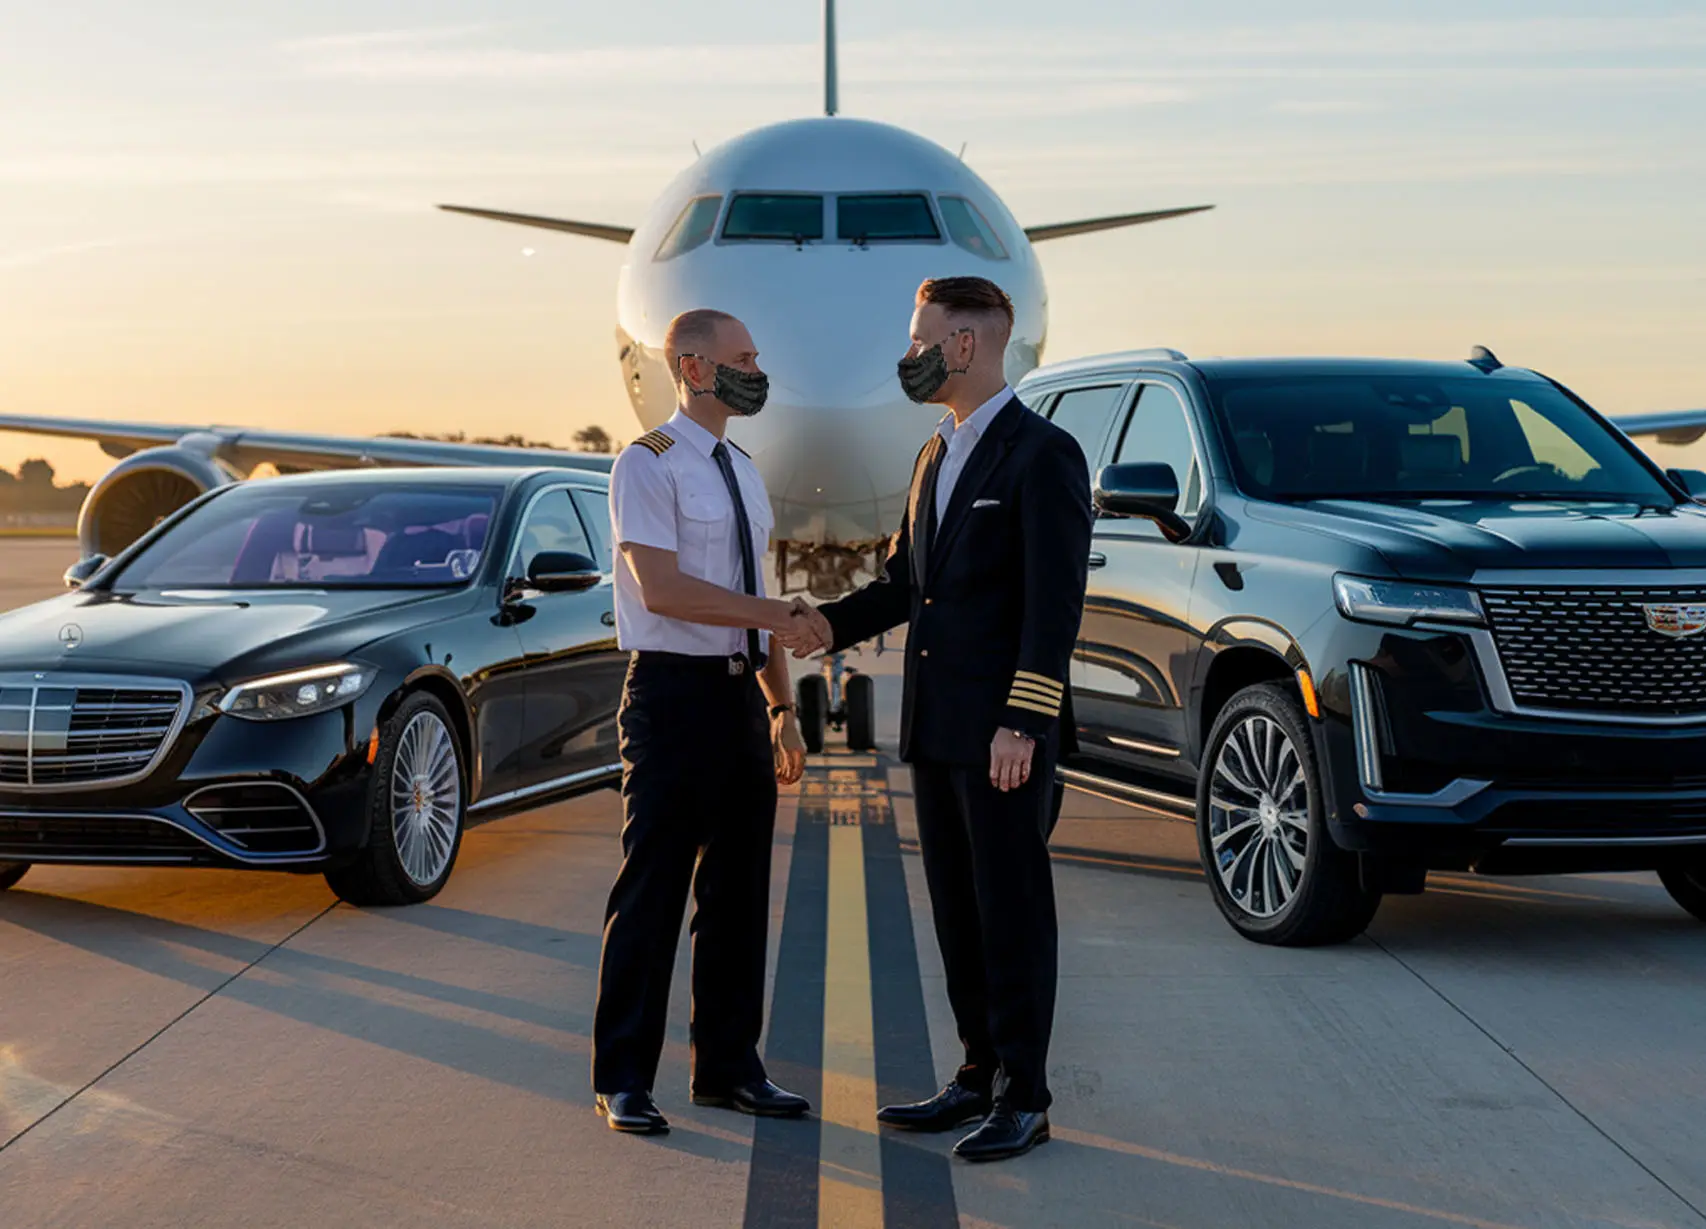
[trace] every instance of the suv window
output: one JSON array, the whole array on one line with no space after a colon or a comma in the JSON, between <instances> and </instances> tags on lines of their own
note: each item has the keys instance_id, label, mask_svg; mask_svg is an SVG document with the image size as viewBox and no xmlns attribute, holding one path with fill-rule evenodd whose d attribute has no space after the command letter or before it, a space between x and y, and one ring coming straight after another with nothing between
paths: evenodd
<instances>
[{"instance_id":1,"label":"suv window","mask_svg":"<svg viewBox=\"0 0 1706 1229\"><path fill-rule=\"evenodd\" d=\"M1190 519L1199 511L1202 497L1202 483L1186 407L1175 390L1166 385L1150 383L1140 385L1140 393L1127 419L1115 457L1115 463L1156 462L1170 464L1180 487L1179 515Z\"/></svg>"},{"instance_id":2,"label":"suv window","mask_svg":"<svg viewBox=\"0 0 1706 1229\"><path fill-rule=\"evenodd\" d=\"M543 552L572 552L596 559L596 553L576 511L568 490L559 488L545 492L532 504L518 540L516 565L510 575L518 577L526 577L536 556Z\"/></svg>"},{"instance_id":3,"label":"suv window","mask_svg":"<svg viewBox=\"0 0 1706 1229\"><path fill-rule=\"evenodd\" d=\"M1123 398L1127 385L1116 384L1066 391L1057 398L1049 414L1050 420L1075 438L1083 450L1087 463L1094 473L1112 414Z\"/></svg>"}]
</instances>

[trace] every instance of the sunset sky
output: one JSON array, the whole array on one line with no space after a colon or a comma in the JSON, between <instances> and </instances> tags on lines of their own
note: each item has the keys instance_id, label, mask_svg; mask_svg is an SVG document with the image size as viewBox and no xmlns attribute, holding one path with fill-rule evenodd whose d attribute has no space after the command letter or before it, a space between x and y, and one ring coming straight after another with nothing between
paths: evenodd
<instances>
[{"instance_id":1,"label":"sunset sky","mask_svg":"<svg viewBox=\"0 0 1706 1229\"><path fill-rule=\"evenodd\" d=\"M259 425L356 433L402 429L524 434L562 441L590 422L626 439L638 433L621 390L613 337L618 246L457 218L432 209L439 200L629 224L693 153L755 125L818 111L821 102L818 0L628 0L624 3L416 0L71 0L7 7L0 19L0 412ZM1464 358L1475 342L1561 378L1608 412L1706 406L1706 21L1699 0L1408 2L1293 1L991 0L962 5L841 0L844 112L909 126L964 155L1027 224L1153 207L1217 203L1211 215L1045 245L1053 359L1136 345L1175 345L1193 354L1342 353ZM104 460L94 448L0 435L0 465L44 454L69 478L97 476Z\"/></svg>"}]
</instances>

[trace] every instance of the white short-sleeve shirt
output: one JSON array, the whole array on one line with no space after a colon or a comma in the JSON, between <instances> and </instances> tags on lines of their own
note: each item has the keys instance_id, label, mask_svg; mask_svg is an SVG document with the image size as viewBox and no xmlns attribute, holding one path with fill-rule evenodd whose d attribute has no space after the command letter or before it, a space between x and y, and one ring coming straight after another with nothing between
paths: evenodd
<instances>
[{"instance_id":1,"label":"white short-sleeve shirt","mask_svg":"<svg viewBox=\"0 0 1706 1229\"><path fill-rule=\"evenodd\" d=\"M678 410L667 423L622 450L614 465L609 488L613 541L619 545L637 545L675 552L682 573L737 592L746 591L733 502L713 452L718 438ZM745 630L691 623L647 611L636 576L619 548L615 564L615 608L619 646L626 651L647 650L709 656L729 656L747 651ZM728 450L751 527L757 596L766 596L763 568L774 517L761 476L749 457L731 444ZM769 632L760 630L761 648L768 654Z\"/></svg>"}]
</instances>

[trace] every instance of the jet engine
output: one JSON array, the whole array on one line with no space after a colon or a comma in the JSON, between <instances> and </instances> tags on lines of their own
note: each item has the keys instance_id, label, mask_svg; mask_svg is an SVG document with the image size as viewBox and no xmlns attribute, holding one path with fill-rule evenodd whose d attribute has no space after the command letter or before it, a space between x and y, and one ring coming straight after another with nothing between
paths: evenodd
<instances>
[{"instance_id":1,"label":"jet engine","mask_svg":"<svg viewBox=\"0 0 1706 1229\"><path fill-rule=\"evenodd\" d=\"M115 556L166 517L209 490L238 480L240 475L212 455L212 447L203 450L192 435L174 445L146 449L124 458L98 481L88 495L79 513L78 534L83 556ZM209 436L208 444L217 446L218 441Z\"/></svg>"}]
</instances>

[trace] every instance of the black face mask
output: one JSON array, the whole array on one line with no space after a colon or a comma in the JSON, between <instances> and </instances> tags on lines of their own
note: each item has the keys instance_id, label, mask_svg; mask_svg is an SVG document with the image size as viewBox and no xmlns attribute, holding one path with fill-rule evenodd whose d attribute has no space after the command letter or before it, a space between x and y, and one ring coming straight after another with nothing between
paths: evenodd
<instances>
[{"instance_id":1,"label":"black face mask","mask_svg":"<svg viewBox=\"0 0 1706 1229\"><path fill-rule=\"evenodd\" d=\"M710 389L694 389L689 385L689 390L694 396L713 395L737 416L750 417L760 412L767 401L768 389L768 376L762 372L746 372L724 364L717 364L714 388ZM684 357L703 357L695 355Z\"/></svg>"},{"instance_id":2,"label":"black face mask","mask_svg":"<svg viewBox=\"0 0 1706 1229\"><path fill-rule=\"evenodd\" d=\"M904 391L911 401L921 404L929 403L938 394L950 375L963 373L969 369L969 359L966 367L949 370L944 351L945 340L914 356L902 357L897 366L899 380ZM967 330L961 329L950 335L950 339Z\"/></svg>"}]
</instances>

